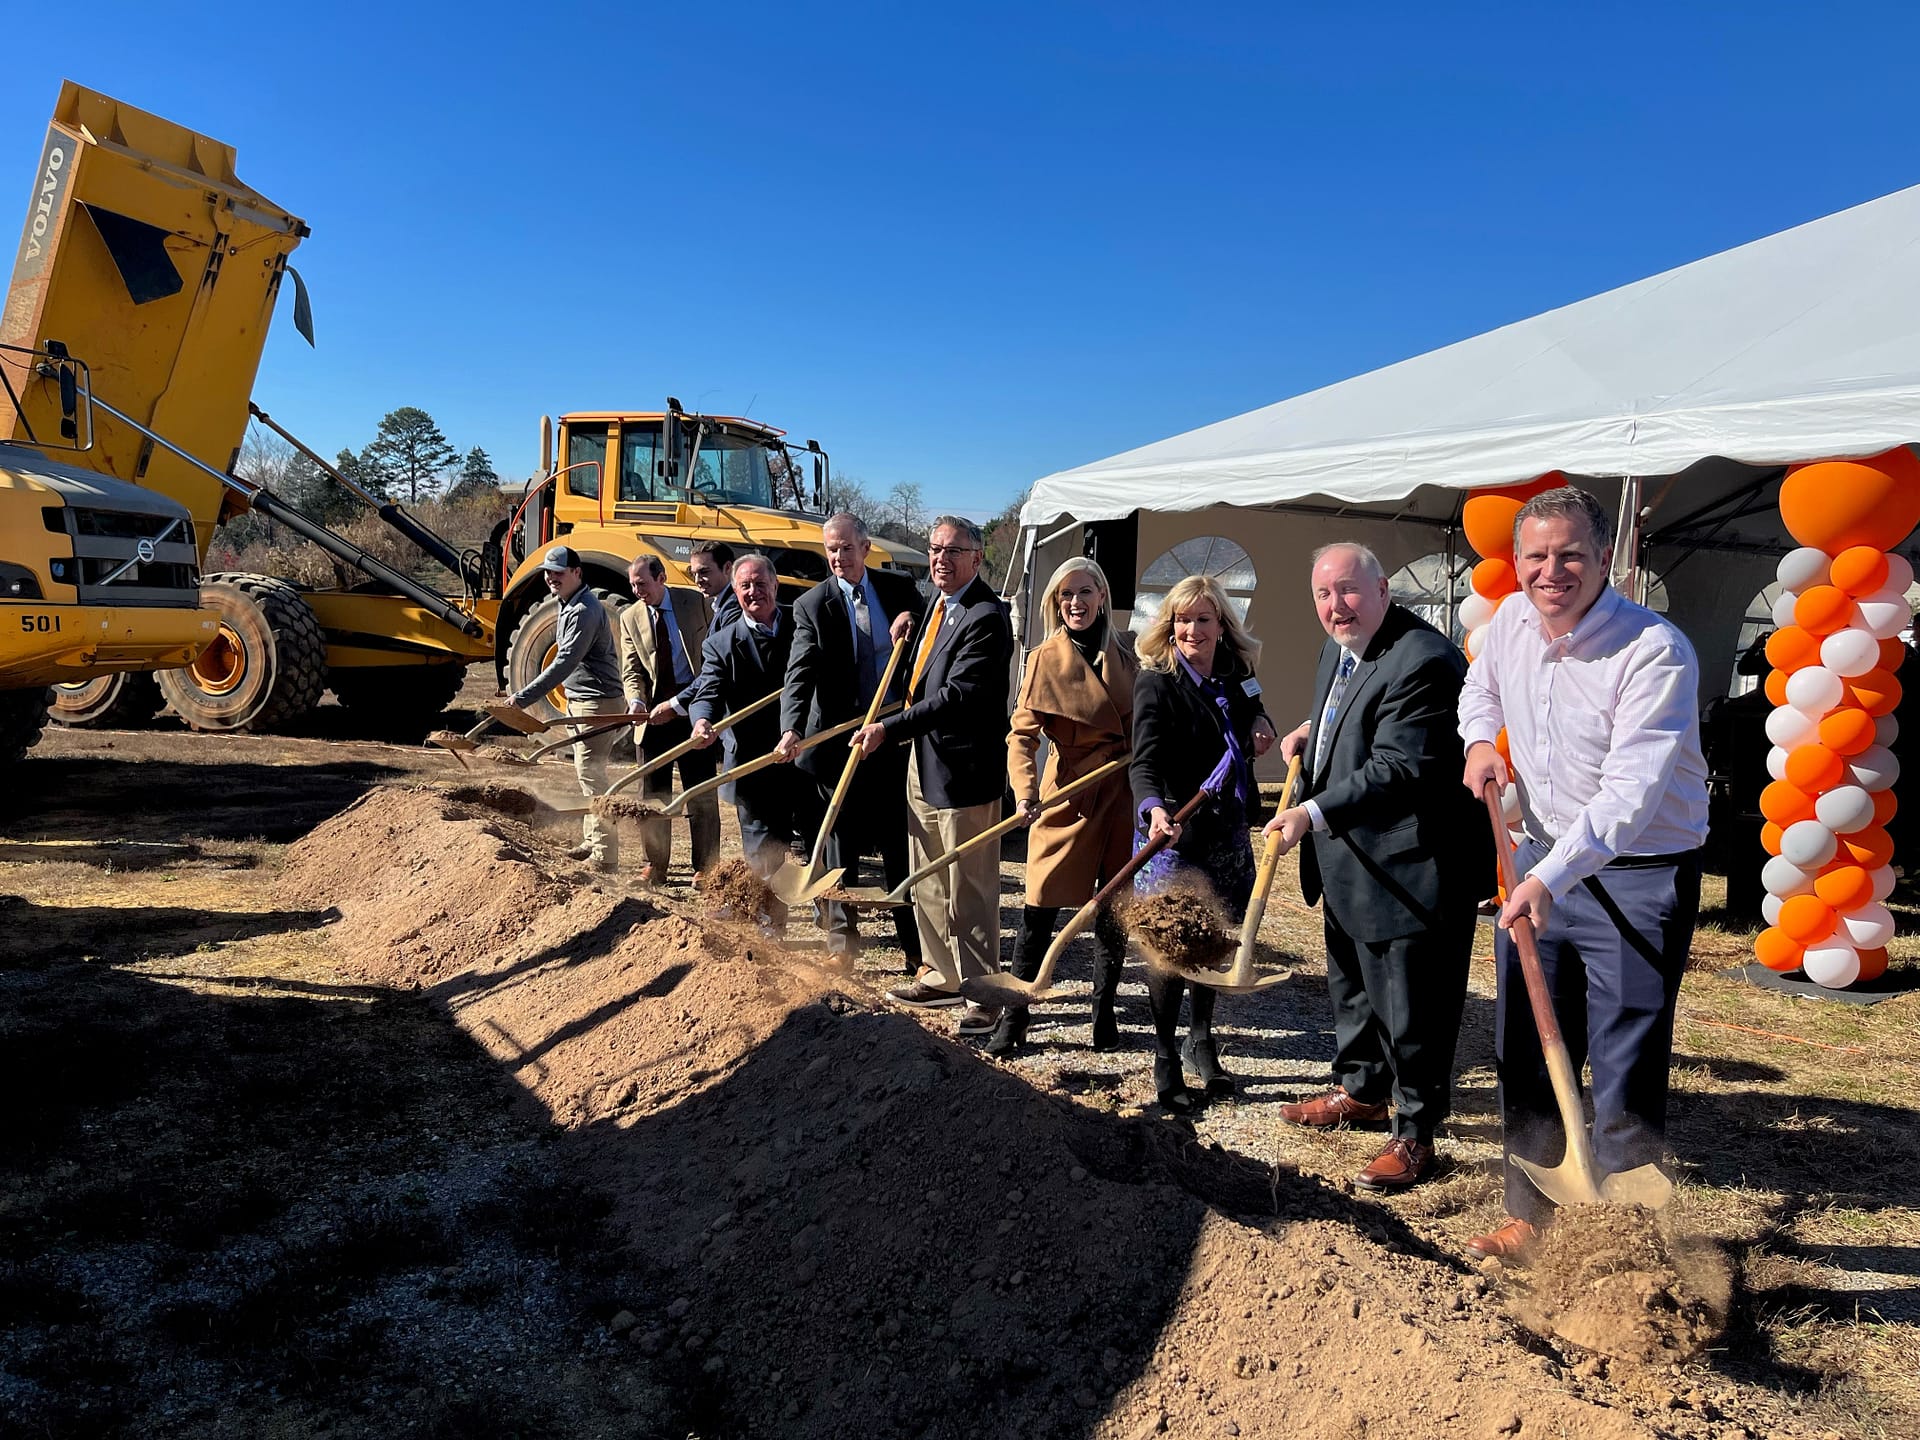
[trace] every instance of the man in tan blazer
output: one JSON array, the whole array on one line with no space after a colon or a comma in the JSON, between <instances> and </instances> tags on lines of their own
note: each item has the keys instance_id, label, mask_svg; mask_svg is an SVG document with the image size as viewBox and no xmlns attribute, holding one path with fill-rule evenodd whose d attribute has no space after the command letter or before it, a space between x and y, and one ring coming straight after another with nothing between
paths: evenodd
<instances>
[{"instance_id":1,"label":"man in tan blazer","mask_svg":"<svg viewBox=\"0 0 1920 1440\"><path fill-rule=\"evenodd\" d=\"M1015 945L1014 974L1029 981L1036 975L1064 907L1080 908L1128 860L1135 829L1127 770L1043 813L1040 800L1107 762L1128 757L1131 742L1133 685L1139 669L1130 634L1111 626L1107 577L1094 560L1076 557L1056 570L1045 593L1047 638L1028 655L1020 694L1007 738L1009 784L1023 815L1030 819L1023 926ZM1119 1046L1114 1001L1124 962L1126 936L1109 906L1095 920L1102 953L1094 978L1092 1048L1109 1051ZM989 1054L1008 1054L1024 1044L1029 1016L1025 1007L1009 1007L985 1047ZM1043 737L1051 744L1044 780L1035 760Z\"/></svg>"},{"instance_id":2,"label":"man in tan blazer","mask_svg":"<svg viewBox=\"0 0 1920 1440\"><path fill-rule=\"evenodd\" d=\"M631 563L628 577L637 602L620 613L622 683L631 712L648 712L648 722L636 732L636 748L644 760L651 760L692 736L688 708L697 696L696 687L711 614L709 602L698 590L665 585L664 567L657 556L643 555ZM717 796L709 794L690 805L692 866L696 874L707 869L718 849L720 828ZM672 821L657 817L639 822L647 861L641 879L655 885L665 880L671 854ZM683 789L712 778L716 772L718 752L712 748L688 752L676 761ZM663 801L673 795L672 764L650 773L643 783L645 796Z\"/></svg>"}]
</instances>

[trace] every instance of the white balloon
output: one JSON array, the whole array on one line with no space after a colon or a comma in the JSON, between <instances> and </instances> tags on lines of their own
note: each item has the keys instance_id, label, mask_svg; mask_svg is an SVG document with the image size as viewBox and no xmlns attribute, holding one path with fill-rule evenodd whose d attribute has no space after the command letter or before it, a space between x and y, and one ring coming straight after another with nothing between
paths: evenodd
<instances>
[{"instance_id":1,"label":"white balloon","mask_svg":"<svg viewBox=\"0 0 1920 1440\"><path fill-rule=\"evenodd\" d=\"M1488 624L1494 616L1497 607L1496 602L1474 592L1461 601L1458 607L1459 620L1464 629L1470 632Z\"/></svg>"},{"instance_id":2,"label":"white balloon","mask_svg":"<svg viewBox=\"0 0 1920 1440\"><path fill-rule=\"evenodd\" d=\"M1873 823L1875 808L1871 793L1859 785L1843 784L1818 796L1815 802L1816 817L1819 823L1837 835L1853 834Z\"/></svg>"},{"instance_id":3,"label":"white balloon","mask_svg":"<svg viewBox=\"0 0 1920 1440\"><path fill-rule=\"evenodd\" d=\"M1902 596L1912 586L1915 577L1912 564L1904 557L1896 553L1889 552L1887 556L1889 568L1889 575L1881 590L1899 592Z\"/></svg>"},{"instance_id":4,"label":"white balloon","mask_svg":"<svg viewBox=\"0 0 1920 1440\"><path fill-rule=\"evenodd\" d=\"M1840 677L1823 666L1807 666L1790 674L1785 685L1788 705L1818 719L1839 704L1844 694L1844 686Z\"/></svg>"},{"instance_id":5,"label":"white balloon","mask_svg":"<svg viewBox=\"0 0 1920 1440\"><path fill-rule=\"evenodd\" d=\"M1790 552L1780 560L1776 573L1778 581L1784 588L1800 592L1817 585L1829 583L1831 561L1826 553L1816 547L1801 547Z\"/></svg>"},{"instance_id":6,"label":"white balloon","mask_svg":"<svg viewBox=\"0 0 1920 1440\"><path fill-rule=\"evenodd\" d=\"M1855 601L1856 618L1878 639L1894 638L1911 622L1912 614L1903 591L1884 589Z\"/></svg>"},{"instance_id":7,"label":"white balloon","mask_svg":"<svg viewBox=\"0 0 1920 1440\"><path fill-rule=\"evenodd\" d=\"M1769 750L1766 763L1769 774L1776 780L1786 780L1786 767L1789 751L1776 745Z\"/></svg>"},{"instance_id":8,"label":"white balloon","mask_svg":"<svg viewBox=\"0 0 1920 1440\"><path fill-rule=\"evenodd\" d=\"M1816 871L1833 859L1837 852L1838 842L1833 832L1817 820L1803 820L1786 827L1781 840L1781 857L1803 870Z\"/></svg>"},{"instance_id":9,"label":"white balloon","mask_svg":"<svg viewBox=\"0 0 1920 1440\"><path fill-rule=\"evenodd\" d=\"M1776 708L1770 712L1765 723L1765 732L1772 744L1790 750L1818 739L1818 719L1788 705Z\"/></svg>"},{"instance_id":10,"label":"white balloon","mask_svg":"<svg viewBox=\"0 0 1920 1440\"><path fill-rule=\"evenodd\" d=\"M1829 940L1807 948L1803 956L1801 968L1808 979L1826 988L1846 988L1858 978L1860 967L1857 952L1853 946L1834 940Z\"/></svg>"},{"instance_id":11,"label":"white balloon","mask_svg":"<svg viewBox=\"0 0 1920 1440\"><path fill-rule=\"evenodd\" d=\"M1797 592L1790 590L1782 590L1772 605L1772 619L1776 628L1783 628L1795 624L1795 607L1799 597Z\"/></svg>"},{"instance_id":12,"label":"white balloon","mask_svg":"<svg viewBox=\"0 0 1920 1440\"><path fill-rule=\"evenodd\" d=\"M1837 937L1860 949L1871 949L1886 945L1895 935L1895 920L1885 905L1873 902L1840 916Z\"/></svg>"},{"instance_id":13,"label":"white balloon","mask_svg":"<svg viewBox=\"0 0 1920 1440\"><path fill-rule=\"evenodd\" d=\"M1518 828L1522 817L1520 798L1516 783L1509 782L1501 794L1503 818L1510 827Z\"/></svg>"},{"instance_id":14,"label":"white balloon","mask_svg":"<svg viewBox=\"0 0 1920 1440\"><path fill-rule=\"evenodd\" d=\"M1900 773L1899 762L1887 747L1875 744L1848 760L1847 767L1853 782L1871 793L1892 788Z\"/></svg>"},{"instance_id":15,"label":"white balloon","mask_svg":"<svg viewBox=\"0 0 1920 1440\"><path fill-rule=\"evenodd\" d=\"M1897 882L1893 866L1887 865L1876 869L1870 872L1873 899L1876 903L1884 901L1892 894Z\"/></svg>"},{"instance_id":16,"label":"white balloon","mask_svg":"<svg viewBox=\"0 0 1920 1440\"><path fill-rule=\"evenodd\" d=\"M1782 897L1769 894L1763 896L1761 904L1761 911L1763 919L1767 926L1777 926L1784 901Z\"/></svg>"},{"instance_id":17,"label":"white balloon","mask_svg":"<svg viewBox=\"0 0 1920 1440\"><path fill-rule=\"evenodd\" d=\"M1762 885L1767 893L1785 899L1796 895L1813 893L1815 874L1796 865L1782 856L1774 856L1767 861L1762 871Z\"/></svg>"},{"instance_id":18,"label":"white balloon","mask_svg":"<svg viewBox=\"0 0 1920 1440\"><path fill-rule=\"evenodd\" d=\"M1825 637L1821 642L1820 653L1821 664L1844 678L1863 675L1877 667L1879 662L1879 641L1870 631L1850 625Z\"/></svg>"},{"instance_id":19,"label":"white balloon","mask_svg":"<svg viewBox=\"0 0 1920 1440\"><path fill-rule=\"evenodd\" d=\"M1899 736L1899 725L1895 715L1891 714L1875 718L1875 740L1878 745L1891 747Z\"/></svg>"},{"instance_id":20,"label":"white balloon","mask_svg":"<svg viewBox=\"0 0 1920 1440\"><path fill-rule=\"evenodd\" d=\"M1466 640L1466 648L1472 655L1477 656L1483 652L1489 626L1484 624L1469 631Z\"/></svg>"}]
</instances>

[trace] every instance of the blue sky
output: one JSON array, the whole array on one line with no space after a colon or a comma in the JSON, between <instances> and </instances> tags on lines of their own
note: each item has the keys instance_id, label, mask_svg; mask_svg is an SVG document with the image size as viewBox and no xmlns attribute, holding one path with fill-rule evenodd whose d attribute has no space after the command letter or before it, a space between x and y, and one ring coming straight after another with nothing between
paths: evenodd
<instances>
[{"instance_id":1,"label":"blue sky","mask_svg":"<svg viewBox=\"0 0 1920 1440\"><path fill-rule=\"evenodd\" d=\"M1383 365L1920 181L1915 110L1902 68L1920 36L1912 7L1831 5L1371 7L1095 5L362 6L252 8L207 23L175 8L107 3L15 36L0 102L0 167L24 206L59 80L70 77L236 145L243 178L313 227L294 259L313 291L320 348L308 352L284 303L254 394L277 417L327 452L366 441L387 409L425 407L459 448L482 444L509 476L533 469L540 413L682 402L815 435L871 491L917 482L930 505L986 516L1039 477Z\"/></svg>"}]
</instances>

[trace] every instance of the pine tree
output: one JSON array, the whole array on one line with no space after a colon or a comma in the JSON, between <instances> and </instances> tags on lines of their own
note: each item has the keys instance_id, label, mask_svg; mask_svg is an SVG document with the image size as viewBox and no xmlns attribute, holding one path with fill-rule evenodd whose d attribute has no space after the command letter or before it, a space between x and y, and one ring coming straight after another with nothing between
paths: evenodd
<instances>
[{"instance_id":1,"label":"pine tree","mask_svg":"<svg viewBox=\"0 0 1920 1440\"><path fill-rule=\"evenodd\" d=\"M430 497L438 488L445 473L459 457L428 412L408 405L388 413L380 423L377 436L366 452L391 477L392 483L406 485L410 505L418 503L423 485Z\"/></svg>"},{"instance_id":2,"label":"pine tree","mask_svg":"<svg viewBox=\"0 0 1920 1440\"><path fill-rule=\"evenodd\" d=\"M448 501L497 491L500 478L485 450L477 446L471 449L466 456L457 480L447 494Z\"/></svg>"}]
</instances>

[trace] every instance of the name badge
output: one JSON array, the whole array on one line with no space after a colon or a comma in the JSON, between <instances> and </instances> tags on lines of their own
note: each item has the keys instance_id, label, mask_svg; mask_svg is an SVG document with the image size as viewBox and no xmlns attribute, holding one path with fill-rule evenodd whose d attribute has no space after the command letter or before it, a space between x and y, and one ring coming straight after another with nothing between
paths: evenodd
<instances>
[{"instance_id":1,"label":"name badge","mask_svg":"<svg viewBox=\"0 0 1920 1440\"><path fill-rule=\"evenodd\" d=\"M1242 688L1245 694L1251 697L1258 697L1262 692L1262 687L1256 678L1250 678L1243 682Z\"/></svg>"}]
</instances>

